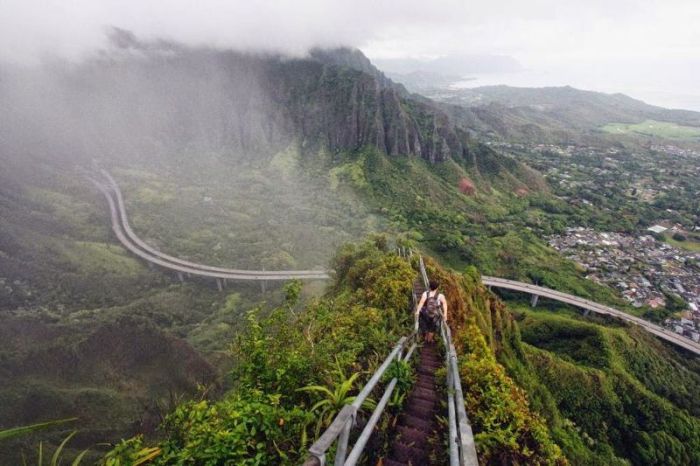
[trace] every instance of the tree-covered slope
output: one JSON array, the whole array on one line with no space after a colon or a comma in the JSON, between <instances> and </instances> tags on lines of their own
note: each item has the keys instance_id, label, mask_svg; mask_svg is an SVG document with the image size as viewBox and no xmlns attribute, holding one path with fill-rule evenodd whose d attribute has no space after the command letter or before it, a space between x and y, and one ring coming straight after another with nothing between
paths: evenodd
<instances>
[{"instance_id":1,"label":"tree-covered slope","mask_svg":"<svg viewBox=\"0 0 700 466\"><path fill-rule=\"evenodd\" d=\"M660 464L696 464L700 439L700 422L697 398L693 395L700 387L700 374L696 358L665 345L642 330L613 322L584 320L566 312L554 314L546 310L537 312L524 308L513 313L513 318L520 330L505 343L499 353L499 358L529 394L533 404L549 421L554 437L572 459L578 458L575 464ZM571 441L575 436L584 442Z\"/></svg>"},{"instance_id":2,"label":"tree-covered slope","mask_svg":"<svg viewBox=\"0 0 700 466\"><path fill-rule=\"evenodd\" d=\"M450 318L465 395L465 404L474 432L481 464L622 464L695 464L700 423L695 393L700 382L698 366L638 329L603 321L583 321L566 311L555 315L508 307L480 284L478 272L472 267L459 275L428 259L428 274L440 282L450 304ZM166 439L155 445L160 452L154 463L165 464L186 458L220 464L231 450L240 464L295 464L302 459L307 448L345 402L337 397L330 411L321 411L325 394L298 389L308 385L325 386L333 393L354 373L360 374L344 397L356 392L399 336L411 331L409 296L417 271L408 261L384 250L384 239L343 249L335 261L338 278L325 296L301 309L293 305L294 290L290 288L289 302L266 319L249 315L250 328L233 346L235 387L219 401L192 402L179 407L165 422ZM386 444L385 431L401 408L393 404L374 436L371 459L381 458ZM108 454L121 459L143 447L142 439L132 439Z\"/></svg>"},{"instance_id":3,"label":"tree-covered slope","mask_svg":"<svg viewBox=\"0 0 700 466\"><path fill-rule=\"evenodd\" d=\"M697 129L700 124L700 112L667 109L650 105L622 94L610 94L576 89L569 86L557 87L527 88L504 86L488 86L464 89L452 89L438 83L432 88L422 88L415 90L444 104L444 110L461 125L480 135L513 143L603 144L636 143L652 139L646 138L625 137L619 133L612 137L604 132L605 125L616 123L640 123L646 120L656 120Z\"/></svg>"},{"instance_id":4,"label":"tree-covered slope","mask_svg":"<svg viewBox=\"0 0 700 466\"><path fill-rule=\"evenodd\" d=\"M237 340L231 351L235 361L232 376L236 386L219 401L197 401L184 404L168 417L163 426L166 438L154 446L160 451L153 464L169 464L189 461L198 464L225 464L228 460L240 464L297 464L304 458L307 448L341 408L369 377L401 335L412 332L411 292L418 265L387 251L386 238L377 237L371 242L343 248L334 261L337 278L325 296L302 308L295 306L295 288L288 286L288 302L265 319L250 313L248 330ZM476 326L475 322L485 322L491 312L488 293L474 282L471 275L459 276L432 264L430 274L441 279L452 303L451 324L456 333L468 410L476 433L478 452L483 464L567 464L559 448L553 443L543 419L530 409L524 393L505 372L486 343L492 330ZM364 464L372 464L384 455L387 444L386 433L401 410L402 397L397 395L379 425ZM117 446L107 457L124 461L145 445L139 437ZM326 387L328 391L305 388L314 386Z\"/></svg>"}]
</instances>

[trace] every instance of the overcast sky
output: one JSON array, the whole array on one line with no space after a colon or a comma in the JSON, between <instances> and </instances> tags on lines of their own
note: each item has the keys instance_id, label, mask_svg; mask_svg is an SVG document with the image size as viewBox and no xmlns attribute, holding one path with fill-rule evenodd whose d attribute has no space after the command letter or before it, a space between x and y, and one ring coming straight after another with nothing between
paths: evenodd
<instances>
[{"instance_id":1,"label":"overcast sky","mask_svg":"<svg viewBox=\"0 0 700 466\"><path fill-rule=\"evenodd\" d=\"M488 55L499 54L512 56L530 70L582 70L589 65L607 73L632 74L631 70L660 71L662 83L672 74L700 76L700 0L489 0L467 1L445 0L362 0L344 1L302 0L152 0L0 0L0 60L24 63L34 62L48 56L79 58L105 45L105 28L115 26L130 30L144 38L164 37L191 44L207 44L225 47L281 50L299 55L312 46L349 45L359 47L371 58L432 57L456 53ZM684 92L694 94L693 83L683 84Z\"/></svg>"}]
</instances>

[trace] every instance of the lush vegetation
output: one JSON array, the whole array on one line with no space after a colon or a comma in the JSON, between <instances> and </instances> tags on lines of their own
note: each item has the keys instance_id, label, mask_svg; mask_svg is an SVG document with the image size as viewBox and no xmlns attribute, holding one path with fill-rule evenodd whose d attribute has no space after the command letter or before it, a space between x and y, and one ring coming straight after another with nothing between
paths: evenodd
<instances>
[{"instance_id":1,"label":"lush vegetation","mask_svg":"<svg viewBox=\"0 0 700 466\"><path fill-rule=\"evenodd\" d=\"M429 275L440 282L444 288L451 308L450 319L454 337L454 343L459 355L460 370L465 398L465 404L475 435L477 450L482 464L504 464L559 465L568 464L565 456L553 440L545 420L530 408L526 392L516 384L496 358L500 347L518 331L505 307L484 289L480 282L480 275L472 266L461 275L446 271L433 262L429 262Z\"/></svg>"},{"instance_id":2,"label":"lush vegetation","mask_svg":"<svg viewBox=\"0 0 700 466\"><path fill-rule=\"evenodd\" d=\"M371 244L358 247L345 247L335 260L338 280L329 295L300 308L297 303L299 288L295 283L288 285L286 302L268 315L261 315L260 310L248 312L248 327L231 346L230 353L234 361L231 377L233 388L219 401L203 399L182 404L168 417L162 427L166 440L158 445L162 453L154 459L154 464L298 464L311 442L346 402L351 402L358 387L410 325L409 298L415 272L408 262ZM109 457L125 462L134 451L142 448L141 439L130 440L131 447L119 446Z\"/></svg>"},{"instance_id":3,"label":"lush vegetation","mask_svg":"<svg viewBox=\"0 0 700 466\"><path fill-rule=\"evenodd\" d=\"M286 303L265 318L252 311L248 316L249 327L230 349L236 363L231 373L235 386L219 401L199 400L181 404L166 420L162 427L166 440L153 447L160 451L153 464L282 464L298 464L311 442L345 404L350 402L362 382L371 374L399 337L411 329L410 295L416 271L409 262L385 250L385 240L378 238L372 243L343 248L334 263L339 277L327 295L300 309L295 304L294 290L288 287L289 297ZM490 327L478 328L476 321L484 323L490 314L488 294L474 282L474 274L463 277L449 273L433 265L430 274L444 280L446 292L453 303L451 320L462 357L461 364L468 409L476 432L479 454L485 464L501 462L505 464L566 464L561 452L551 440L543 419L529 409L525 395L505 373L486 342L494 332ZM119 445L107 456L112 461L126 461L144 447L142 439L137 437ZM399 394L379 430L374 456L381 457L382 439L402 402ZM399 393L407 393L412 379L410 366L397 365L389 371L399 379Z\"/></svg>"},{"instance_id":4,"label":"lush vegetation","mask_svg":"<svg viewBox=\"0 0 700 466\"><path fill-rule=\"evenodd\" d=\"M572 262L565 259L546 245L542 237L545 233L562 230L573 219L571 210L565 203L550 196L540 178L526 168L507 170L497 165L481 165L489 155L486 149L477 146L473 149L476 162L447 162L437 165L431 165L414 158L392 158L370 149L337 160L327 157L310 158L305 166L311 173L326 173L335 166L335 173L353 174L339 178L355 188L376 211L391 220L390 228L402 234L410 244L417 244L438 256L448 265L458 270L473 264L484 274L537 282L546 286L622 307L624 303L612 290L584 279L584 275ZM475 195L464 195L458 188L462 178L471 178L479 181ZM520 170L517 181L511 176ZM473 172L479 172L479 178L474 177Z\"/></svg>"},{"instance_id":5,"label":"lush vegetation","mask_svg":"<svg viewBox=\"0 0 700 466\"><path fill-rule=\"evenodd\" d=\"M249 102L246 86L208 88L205 84L220 81L249 82L235 73L231 55L221 70L193 69L187 59L146 73L151 77L168 76L162 91L145 107L139 92L132 92L122 115L129 123L90 121L84 134L101 134L83 148L50 141L47 152L99 153L122 186L133 225L140 236L166 252L207 263L250 268L306 268L327 265L327 258L344 242L373 231L395 232L403 246L418 246L455 270L476 266L482 273L522 279L615 305L622 304L611 290L585 280L581 271L545 245L541 236L563 230L569 224L641 231L661 212L669 221L695 226L698 215L694 174L664 155L668 171L650 171L659 162L623 151L612 169L606 152L573 159L583 172L599 169L602 183L547 185L541 176L513 158L503 156L467 138L465 129L447 129L448 119L429 105L401 96L382 104L391 104L395 114L377 123L375 78L347 69L275 59L266 65L283 79L270 81L279 85L252 113L229 113L237 100ZM194 281L181 285L159 271L151 270L117 246L110 232L104 201L70 166L67 156L50 162L48 154L30 154L38 159L17 162L34 145L21 140L0 171L0 425L29 423L80 415L80 433L54 432L46 449L77 459L89 445L123 438L102 460L108 466L154 464L298 464L306 448L357 390L398 337L412 328L407 309L415 268L388 251L384 240L343 248L333 263L338 278L321 299L319 283L303 287L294 283L261 294L257 285L240 285L219 294L211 282ZM564 310L559 317L519 310L513 313L478 284L478 272L452 273L430 263L430 275L442 280L451 305L451 323L460 356L460 369L482 464L689 464L698 461L698 366L642 333L602 322L611 329L579 321ZM566 113L555 107L540 126L527 117L530 111L496 105L462 116L499 136L513 131L530 142L539 137L569 139L573 129L560 126L584 119L586 128L599 128L605 121L631 121L597 114L611 105L600 95L583 108L572 104ZM360 119L376 129L416 123L426 143L424 157L446 159L434 164L416 154L388 155L376 148L361 147L371 136L347 124L346 107L362 107ZM116 105L121 71L134 78L152 64L144 59L134 70L97 67L76 78L77 88L110 97L101 104ZM411 384L411 366L395 365L390 374L400 377L399 388L388 415L380 424L375 453L382 456L384 435ZM17 463L20 451L35 454L38 437L5 439L0 449L0 462ZM549 194L550 189L596 207L570 204ZM560 89L551 98L576 99L579 91ZM626 184L621 173L649 173L648 177ZM541 167L562 163L556 154L544 154ZM657 191L652 202L639 202L651 188ZM174 95L187 112L171 110ZM283 111L288 105L294 118L285 124ZM103 82L101 90L82 84ZM456 149L448 156L435 148ZM611 137L598 131L595 141ZM93 100L77 99L91 109Z\"/></svg>"},{"instance_id":6,"label":"lush vegetation","mask_svg":"<svg viewBox=\"0 0 700 466\"><path fill-rule=\"evenodd\" d=\"M88 445L96 441L113 441L141 430L152 435L153 426L184 396L190 396L202 382L216 393L229 384L219 376L232 364L225 354L227 345L246 324L245 312L261 306L263 316L284 300L280 286L269 282L263 294L259 283L238 283L219 294L213 282L196 279L181 285L162 271L151 270L117 244L110 231L106 202L81 174L70 168L39 164L34 170L9 165L0 175L0 315L3 321L0 332L0 426L33 423L66 416L80 415L80 434L69 445ZM352 191L342 187L326 193L327 181L305 177L299 166L299 151L293 148L255 160L222 160L212 154L178 158L178 165L159 160L109 167L122 186L134 229L149 242L169 253L209 263L237 267L267 268L328 267L327 260L341 243L379 227L380 222L363 208ZM34 450L34 439L21 440L0 447L0 463L18 461L17 452ZM322 292L323 282L305 285L301 298ZM63 433L51 433L47 438L57 446ZM115 351L104 354L106 348L119 348L122 354Z\"/></svg>"},{"instance_id":7,"label":"lush vegetation","mask_svg":"<svg viewBox=\"0 0 700 466\"><path fill-rule=\"evenodd\" d=\"M612 322L584 320L565 309L553 315L551 311L533 311L522 305L513 313L519 331L508 340L499 353L499 358L520 385L527 390L532 406L546 418L554 438L573 464L663 464L696 464L700 438L699 400L694 396L700 386L700 372L697 363L663 344L641 330L627 327Z\"/></svg>"}]
</instances>

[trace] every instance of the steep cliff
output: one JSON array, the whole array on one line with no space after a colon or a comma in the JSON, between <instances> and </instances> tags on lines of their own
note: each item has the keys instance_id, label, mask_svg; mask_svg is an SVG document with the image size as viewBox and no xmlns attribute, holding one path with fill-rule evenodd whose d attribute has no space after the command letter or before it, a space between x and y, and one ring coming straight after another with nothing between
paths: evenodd
<instances>
[{"instance_id":1,"label":"steep cliff","mask_svg":"<svg viewBox=\"0 0 700 466\"><path fill-rule=\"evenodd\" d=\"M294 142L313 147L322 146L334 152L351 151L370 146L388 155L420 157L432 163L453 159L460 161L476 157L466 132L453 124L449 116L429 100L411 95L401 86L390 81L356 49L315 50L303 58L253 54L204 48L192 49L165 42L143 43L122 31L114 37L112 49L81 64L57 64L38 73L26 72L9 73L0 85L0 101L12 109L16 118L2 123L9 137L0 142L5 150L30 147L34 152L93 157L97 154L145 154L201 151L258 153L278 149ZM495 153L478 151L480 157L497 157ZM44 139L36 139L36 133L45 135Z\"/></svg>"}]
</instances>

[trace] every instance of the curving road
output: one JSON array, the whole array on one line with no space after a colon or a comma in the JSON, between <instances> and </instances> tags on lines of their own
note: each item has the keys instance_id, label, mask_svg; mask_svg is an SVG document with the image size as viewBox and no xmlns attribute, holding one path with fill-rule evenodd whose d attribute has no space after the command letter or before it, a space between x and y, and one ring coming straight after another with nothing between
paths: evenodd
<instances>
[{"instance_id":1,"label":"curving road","mask_svg":"<svg viewBox=\"0 0 700 466\"><path fill-rule=\"evenodd\" d=\"M669 342L681 347L694 353L700 356L700 344L657 325L643 319L604 305L579 297L536 285L501 278L486 276L482 276L482 282L484 285L518 291L540 296L576 306L603 315L609 315L640 326L649 332Z\"/></svg>"},{"instance_id":2,"label":"curving road","mask_svg":"<svg viewBox=\"0 0 700 466\"><path fill-rule=\"evenodd\" d=\"M88 177L103 194L108 202L111 215L112 228L120 243L131 252L149 262L167 269L182 273L218 279L245 280L282 280L299 279L306 280L331 278L328 272L320 270L294 271L260 271L222 268L199 264L181 259L162 253L141 240L133 231L129 225L121 191L113 178L104 170L100 171L108 181L109 187L92 178Z\"/></svg>"},{"instance_id":3,"label":"curving road","mask_svg":"<svg viewBox=\"0 0 700 466\"><path fill-rule=\"evenodd\" d=\"M107 181L108 186L92 178L88 177L103 194L107 200L110 209L112 228L120 243L132 253L153 264L180 273L225 280L256 280L327 279L332 278L328 272L316 270L298 271L258 271L222 268L199 264L174 257L163 253L144 242L134 233L129 224L121 190L111 175L105 170L100 171ZM603 315L609 315L640 326L656 336L696 354L700 355L700 344L643 319L595 302L547 288L527 283L495 277L483 276L482 281L484 285L527 293L569 304Z\"/></svg>"}]
</instances>

